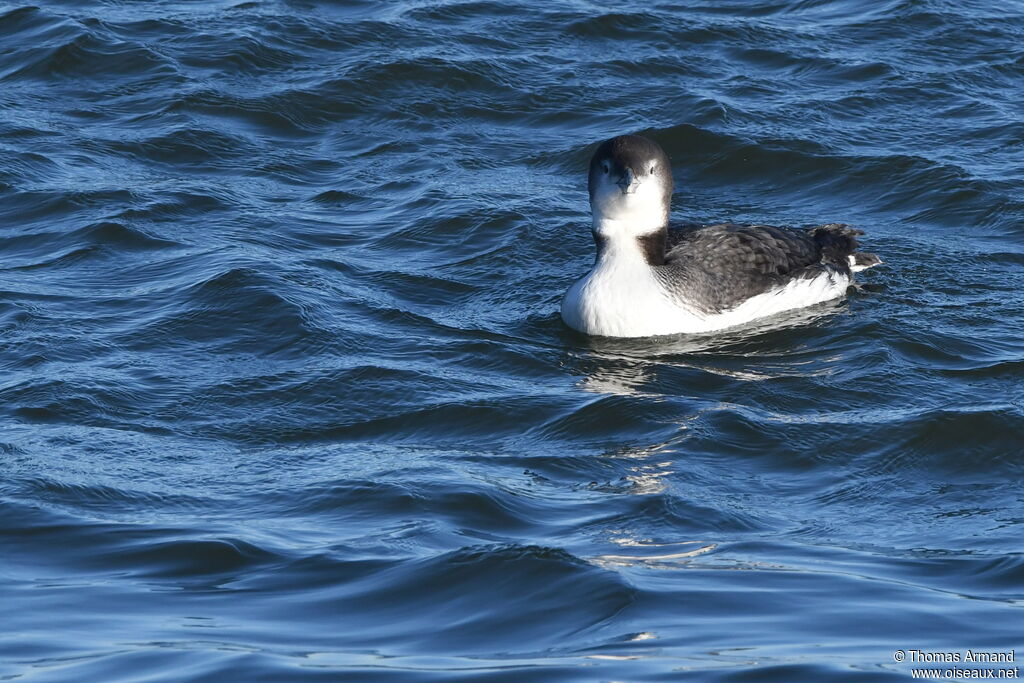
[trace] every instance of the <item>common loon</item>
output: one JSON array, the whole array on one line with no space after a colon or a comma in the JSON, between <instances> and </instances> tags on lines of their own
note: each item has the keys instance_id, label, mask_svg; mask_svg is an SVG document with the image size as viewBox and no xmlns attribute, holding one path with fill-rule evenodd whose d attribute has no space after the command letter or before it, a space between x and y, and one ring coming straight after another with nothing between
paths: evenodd
<instances>
[{"instance_id":1,"label":"common loon","mask_svg":"<svg viewBox=\"0 0 1024 683\"><path fill-rule=\"evenodd\" d=\"M561 304L562 319L572 328L592 336L637 337L685 333L704 333L731 327L780 312L842 297L853 282L852 273L882 262L876 255L857 251L857 236L864 233L837 222L808 229L731 224L668 226L673 182L669 157L655 141L636 135L624 135L607 140L598 147L590 162L588 183L597 255L593 268L570 287Z\"/></svg>"}]
</instances>

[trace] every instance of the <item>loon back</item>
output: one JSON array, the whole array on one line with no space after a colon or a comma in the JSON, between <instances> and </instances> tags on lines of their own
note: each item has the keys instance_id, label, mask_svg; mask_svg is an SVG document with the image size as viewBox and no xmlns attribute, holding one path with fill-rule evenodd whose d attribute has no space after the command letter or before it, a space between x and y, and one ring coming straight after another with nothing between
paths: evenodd
<instances>
[{"instance_id":1,"label":"loon back","mask_svg":"<svg viewBox=\"0 0 1024 683\"><path fill-rule=\"evenodd\" d=\"M655 269L670 291L683 293L690 304L707 314L719 313L735 307L745 300L786 284L791 280L815 278L823 274L849 277L852 272L881 262L876 256L858 251L857 237L864 233L837 222L808 229L800 229L763 225L742 225L725 223L707 226L689 225L671 229L666 234L665 267Z\"/></svg>"}]
</instances>

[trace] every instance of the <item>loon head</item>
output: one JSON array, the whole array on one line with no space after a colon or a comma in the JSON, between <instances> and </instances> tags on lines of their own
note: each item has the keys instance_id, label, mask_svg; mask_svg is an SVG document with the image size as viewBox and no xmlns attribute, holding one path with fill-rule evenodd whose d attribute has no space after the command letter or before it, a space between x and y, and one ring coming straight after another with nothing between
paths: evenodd
<instances>
[{"instance_id":1,"label":"loon head","mask_svg":"<svg viewBox=\"0 0 1024 683\"><path fill-rule=\"evenodd\" d=\"M612 239L624 237L642 237L665 229L668 222L673 183L670 161L664 150L655 141L636 135L624 135L607 140L598 147L590 162L588 187L595 235L599 238Z\"/></svg>"}]
</instances>

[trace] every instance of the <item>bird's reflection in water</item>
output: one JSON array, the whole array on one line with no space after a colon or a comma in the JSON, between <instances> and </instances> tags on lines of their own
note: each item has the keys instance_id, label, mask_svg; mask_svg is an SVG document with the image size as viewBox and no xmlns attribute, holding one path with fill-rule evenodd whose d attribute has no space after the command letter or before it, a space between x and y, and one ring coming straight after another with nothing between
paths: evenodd
<instances>
[{"instance_id":1,"label":"bird's reflection in water","mask_svg":"<svg viewBox=\"0 0 1024 683\"><path fill-rule=\"evenodd\" d=\"M676 386L670 394L661 385L656 387L659 371L685 369L745 381L757 381L784 376L807 376L826 372L841 357L833 353L822 355L817 339L828 332L819 325L824 319L835 317L838 304L829 303L790 312L712 335L691 335L630 339L587 337L585 350L575 352L566 359L566 365L582 375L578 385L585 391L618 395L685 396L695 387Z\"/></svg>"},{"instance_id":2,"label":"bird's reflection in water","mask_svg":"<svg viewBox=\"0 0 1024 683\"><path fill-rule=\"evenodd\" d=\"M608 569L622 568L640 565L653 568L678 568L696 557L713 550L718 544L702 540L657 540L641 536L631 529L619 527L608 531L608 543L614 547L589 559L595 564ZM673 458L672 448L680 439L673 439L666 442L639 449L630 449L609 453L606 457L629 461L626 473L617 485L604 488L607 492L635 496L672 496L670 489L670 479L675 472L678 464Z\"/></svg>"},{"instance_id":3,"label":"bird's reflection in water","mask_svg":"<svg viewBox=\"0 0 1024 683\"><path fill-rule=\"evenodd\" d=\"M568 357L566 365L581 375L577 386L588 392L634 397L642 401L669 401L679 406L679 416L671 418L678 427L676 434L662 442L608 452L605 457L629 461L626 472L618 482L599 487L609 493L634 496L672 496L671 485L682 461L676 452L687 440L688 424L705 412L721 406L715 392L737 380L744 382L760 381L777 377L828 373L841 354L819 348L815 338L823 334L820 321L834 316L837 306L832 304L801 310L718 334L637 339L587 338L587 348ZM716 542L696 539L645 538L627 528L608 530L608 550L590 558L593 563L608 569L635 567L678 569L718 547Z\"/></svg>"}]
</instances>

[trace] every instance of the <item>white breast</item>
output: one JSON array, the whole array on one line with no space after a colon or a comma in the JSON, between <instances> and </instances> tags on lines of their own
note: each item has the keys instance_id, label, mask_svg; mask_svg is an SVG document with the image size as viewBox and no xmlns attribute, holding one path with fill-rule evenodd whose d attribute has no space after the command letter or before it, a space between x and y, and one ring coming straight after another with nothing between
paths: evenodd
<instances>
[{"instance_id":1,"label":"white breast","mask_svg":"<svg viewBox=\"0 0 1024 683\"><path fill-rule=\"evenodd\" d=\"M598 336L635 337L662 335L695 330L701 326L700 317L674 303L658 281L651 268L635 245L619 246L619 242L611 241L600 256L591 271L572 286L563 299L561 308L562 318L570 327L584 333Z\"/></svg>"}]
</instances>

